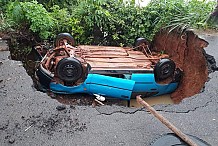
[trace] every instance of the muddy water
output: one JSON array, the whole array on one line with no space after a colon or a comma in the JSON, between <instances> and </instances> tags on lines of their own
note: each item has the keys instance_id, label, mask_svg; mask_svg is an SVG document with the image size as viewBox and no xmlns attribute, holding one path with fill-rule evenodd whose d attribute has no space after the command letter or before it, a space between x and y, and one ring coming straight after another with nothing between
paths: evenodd
<instances>
[{"instance_id":1,"label":"muddy water","mask_svg":"<svg viewBox=\"0 0 218 146\"><path fill-rule=\"evenodd\" d=\"M72 95L57 95L53 93L49 93L48 95L52 97L54 99L58 100L60 103L68 105L99 105L95 102L94 104L94 97L90 95L84 95L80 94ZM143 98L147 103L151 105L164 104L174 104L169 94L168 95L164 95L155 97L151 97ZM107 99L103 104L108 105L128 106L128 102L125 100L114 99L110 98L111 99ZM142 107L141 105L137 103L136 99L131 99L130 102L129 107L136 108Z\"/></svg>"},{"instance_id":2,"label":"muddy water","mask_svg":"<svg viewBox=\"0 0 218 146\"><path fill-rule=\"evenodd\" d=\"M142 98L150 105L165 104L173 104L173 102L169 94L165 95L153 97ZM142 107L141 105L137 103L136 99L131 99L130 103L130 107Z\"/></svg>"}]
</instances>

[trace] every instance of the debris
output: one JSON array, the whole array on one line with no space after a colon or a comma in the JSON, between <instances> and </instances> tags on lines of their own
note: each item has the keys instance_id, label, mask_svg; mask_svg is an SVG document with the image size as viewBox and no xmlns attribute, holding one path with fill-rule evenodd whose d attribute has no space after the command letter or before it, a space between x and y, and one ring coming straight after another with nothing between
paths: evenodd
<instances>
[{"instance_id":1,"label":"debris","mask_svg":"<svg viewBox=\"0 0 218 146\"><path fill-rule=\"evenodd\" d=\"M85 123L79 121L78 116L79 114L75 112L68 113L60 112L56 112L54 113L46 116L42 116L42 114L31 116L24 121L24 125L33 125L35 130L39 131L41 133L46 134L50 136L55 136L55 133L64 133L73 134L74 132L79 130L82 131L86 130L87 128ZM65 111L67 111L66 109Z\"/></svg>"},{"instance_id":2,"label":"debris","mask_svg":"<svg viewBox=\"0 0 218 146\"><path fill-rule=\"evenodd\" d=\"M11 144L12 144L16 141L15 140L14 138L10 138L8 142Z\"/></svg>"},{"instance_id":3,"label":"debris","mask_svg":"<svg viewBox=\"0 0 218 146\"><path fill-rule=\"evenodd\" d=\"M29 130L33 125L30 125L29 127L25 129L25 131Z\"/></svg>"},{"instance_id":4,"label":"debris","mask_svg":"<svg viewBox=\"0 0 218 146\"><path fill-rule=\"evenodd\" d=\"M94 100L101 105L104 105L102 102L96 99Z\"/></svg>"},{"instance_id":5,"label":"debris","mask_svg":"<svg viewBox=\"0 0 218 146\"><path fill-rule=\"evenodd\" d=\"M71 105L70 104L70 108L75 110L76 109L75 106Z\"/></svg>"},{"instance_id":6,"label":"debris","mask_svg":"<svg viewBox=\"0 0 218 146\"><path fill-rule=\"evenodd\" d=\"M66 106L64 105L60 105L55 108L59 111L61 111L66 109Z\"/></svg>"},{"instance_id":7,"label":"debris","mask_svg":"<svg viewBox=\"0 0 218 146\"><path fill-rule=\"evenodd\" d=\"M93 100L92 105L93 108L95 108L97 104L95 100Z\"/></svg>"},{"instance_id":8,"label":"debris","mask_svg":"<svg viewBox=\"0 0 218 146\"><path fill-rule=\"evenodd\" d=\"M97 97L95 98L100 101L105 101L105 97L101 95L96 94L92 94Z\"/></svg>"},{"instance_id":9,"label":"debris","mask_svg":"<svg viewBox=\"0 0 218 146\"><path fill-rule=\"evenodd\" d=\"M216 66L216 62L215 58L211 55L207 54L205 50L203 50L203 53L207 61L208 71L208 73L211 73L215 71L218 71L218 67Z\"/></svg>"},{"instance_id":10,"label":"debris","mask_svg":"<svg viewBox=\"0 0 218 146\"><path fill-rule=\"evenodd\" d=\"M0 40L0 51L9 51L9 48L6 41L1 39Z\"/></svg>"},{"instance_id":11,"label":"debris","mask_svg":"<svg viewBox=\"0 0 218 146\"><path fill-rule=\"evenodd\" d=\"M7 81L11 80L11 78L8 78Z\"/></svg>"},{"instance_id":12,"label":"debris","mask_svg":"<svg viewBox=\"0 0 218 146\"><path fill-rule=\"evenodd\" d=\"M176 127L171 123L164 117L160 114L152 107L146 102L141 98L141 95L139 95L135 98L137 98L137 102L144 106L144 107L160 121L165 125L179 137L185 142L191 146L197 146L197 144L191 139Z\"/></svg>"},{"instance_id":13,"label":"debris","mask_svg":"<svg viewBox=\"0 0 218 146\"><path fill-rule=\"evenodd\" d=\"M19 66L19 67L24 65L21 63L17 65Z\"/></svg>"},{"instance_id":14,"label":"debris","mask_svg":"<svg viewBox=\"0 0 218 146\"><path fill-rule=\"evenodd\" d=\"M80 105L81 101L81 99L78 99L77 102L78 105Z\"/></svg>"}]
</instances>

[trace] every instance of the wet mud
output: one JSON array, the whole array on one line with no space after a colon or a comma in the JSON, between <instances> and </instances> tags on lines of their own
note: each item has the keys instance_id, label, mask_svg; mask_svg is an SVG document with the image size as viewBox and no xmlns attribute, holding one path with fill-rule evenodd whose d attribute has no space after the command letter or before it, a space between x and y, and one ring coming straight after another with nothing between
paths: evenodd
<instances>
[{"instance_id":1,"label":"wet mud","mask_svg":"<svg viewBox=\"0 0 218 146\"><path fill-rule=\"evenodd\" d=\"M63 132L67 133L72 134L77 131L83 131L87 129L86 124L87 123L83 123L79 122L78 118L75 117L65 113L70 112L70 110L64 109L62 110L58 109L62 112L55 113L57 114L52 114L48 117L43 117L42 115L38 115L32 116L28 118L27 119L23 118L24 122L23 126L28 127L25 129L26 131L33 126L38 130L43 133L45 134L52 135L56 132ZM70 108L74 108L73 106Z\"/></svg>"},{"instance_id":2,"label":"wet mud","mask_svg":"<svg viewBox=\"0 0 218 146\"><path fill-rule=\"evenodd\" d=\"M58 109L57 108L58 112L52 113L54 114L45 115L42 113L34 115L27 117L22 116L21 118L21 122L17 122L13 123L12 122L8 120L1 124L0 125L0 132L4 132L5 134L5 138L4 136L5 142L6 142L10 144L16 143L16 141L21 141L26 138L22 133L24 132L33 131L33 133L38 132L36 133L47 135L51 137L58 133L63 133L67 134L72 135L79 132L82 132L88 129L86 123L81 123L83 122L79 121L78 117L74 111L75 107L71 106L69 107L71 108L66 108L62 110Z\"/></svg>"}]
</instances>

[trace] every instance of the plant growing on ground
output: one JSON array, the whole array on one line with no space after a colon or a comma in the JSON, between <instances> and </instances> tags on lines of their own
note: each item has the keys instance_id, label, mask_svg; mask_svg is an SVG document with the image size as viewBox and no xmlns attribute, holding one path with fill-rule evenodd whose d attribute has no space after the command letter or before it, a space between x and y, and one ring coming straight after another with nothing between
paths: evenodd
<instances>
[{"instance_id":1,"label":"plant growing on ground","mask_svg":"<svg viewBox=\"0 0 218 146\"><path fill-rule=\"evenodd\" d=\"M11 1L6 3L8 4L6 13L7 15L7 20L13 20L13 25L8 25L18 31L26 31L31 30L31 33L38 35L43 39L50 37L52 37L61 32L68 32L72 33L78 43L84 44L117 45L123 44L128 45L132 45L137 37L144 37L152 39L153 35L162 28L167 27L177 28L180 25L195 27L199 28L206 27L204 22L216 4L215 2L208 2L205 0L201 1L195 0L186 1L180 0L151 0L151 3L146 7L136 7L133 2L126 4L121 0L76 0L71 1L69 0L58 1L60 0L48 0L44 1L40 0L37 1L25 0L18 1L14 0L9 0ZM68 5L64 8L66 3Z\"/></svg>"},{"instance_id":2,"label":"plant growing on ground","mask_svg":"<svg viewBox=\"0 0 218 146\"><path fill-rule=\"evenodd\" d=\"M37 1L34 1L30 2L11 2L7 9L7 14L8 18L13 20L14 21L16 25L13 27L18 27L18 29L24 29L24 28L28 29L29 28L32 32L37 33L38 33L41 38L45 39L49 37L52 34L50 30L51 30L54 25L54 21L42 4L38 4Z\"/></svg>"},{"instance_id":3,"label":"plant growing on ground","mask_svg":"<svg viewBox=\"0 0 218 146\"><path fill-rule=\"evenodd\" d=\"M158 29L161 27L172 27L177 28L178 26L182 26L186 27L188 26L196 28L203 28L205 23L204 23L210 13L215 5L215 1L208 1L204 0L202 1L196 0L192 0L185 2L182 0L167 0L169 1L161 0L153 0L148 7L152 8L159 7L159 13L160 15L156 18L158 19L158 23L156 28Z\"/></svg>"},{"instance_id":4,"label":"plant growing on ground","mask_svg":"<svg viewBox=\"0 0 218 146\"><path fill-rule=\"evenodd\" d=\"M6 18L6 16L2 13L0 13L0 32L7 31L9 31L9 28L10 30L13 24L13 21L10 20Z\"/></svg>"}]
</instances>

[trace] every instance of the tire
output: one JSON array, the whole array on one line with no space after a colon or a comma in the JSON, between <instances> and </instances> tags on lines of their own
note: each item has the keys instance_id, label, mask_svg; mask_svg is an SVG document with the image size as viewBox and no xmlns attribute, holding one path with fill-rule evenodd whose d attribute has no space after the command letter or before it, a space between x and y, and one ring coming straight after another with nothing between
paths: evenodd
<instances>
[{"instance_id":1,"label":"tire","mask_svg":"<svg viewBox=\"0 0 218 146\"><path fill-rule=\"evenodd\" d=\"M72 46L75 46L75 41L71 34L67 33L62 33L58 34L55 40L55 47L61 46L64 45L63 40L67 40L67 43Z\"/></svg>"},{"instance_id":2,"label":"tire","mask_svg":"<svg viewBox=\"0 0 218 146\"><path fill-rule=\"evenodd\" d=\"M174 78L173 82L180 82L182 78L183 74L183 72L178 68L176 68L174 74Z\"/></svg>"},{"instance_id":3,"label":"tire","mask_svg":"<svg viewBox=\"0 0 218 146\"><path fill-rule=\"evenodd\" d=\"M42 68L43 67L38 66L40 67L36 70L36 75L40 84L41 84L43 88L49 89L50 87L50 83L53 78L53 77L45 72Z\"/></svg>"},{"instance_id":4,"label":"tire","mask_svg":"<svg viewBox=\"0 0 218 146\"><path fill-rule=\"evenodd\" d=\"M145 45L151 46L150 45L150 41L149 43L148 39L144 38L137 38L135 41L135 47L139 47L140 49L140 46L144 44Z\"/></svg>"},{"instance_id":5,"label":"tire","mask_svg":"<svg viewBox=\"0 0 218 146\"><path fill-rule=\"evenodd\" d=\"M173 61L169 59L162 59L155 65L154 70L154 72L156 80L161 81L165 79L166 79L174 74L175 69L176 65L175 65L174 61Z\"/></svg>"},{"instance_id":6,"label":"tire","mask_svg":"<svg viewBox=\"0 0 218 146\"><path fill-rule=\"evenodd\" d=\"M180 138L175 134L173 133L169 133L164 135L163 135L153 143L152 142L151 146L188 146L188 144L186 143ZM198 137L187 134L187 136L199 146L211 146L211 145L201 139L198 138Z\"/></svg>"},{"instance_id":7,"label":"tire","mask_svg":"<svg viewBox=\"0 0 218 146\"><path fill-rule=\"evenodd\" d=\"M71 58L65 58L59 61L57 65L56 72L58 77L62 80L68 83L76 82L77 80L81 78L83 73L83 69L81 64L80 61L74 58L70 57Z\"/></svg>"}]
</instances>

